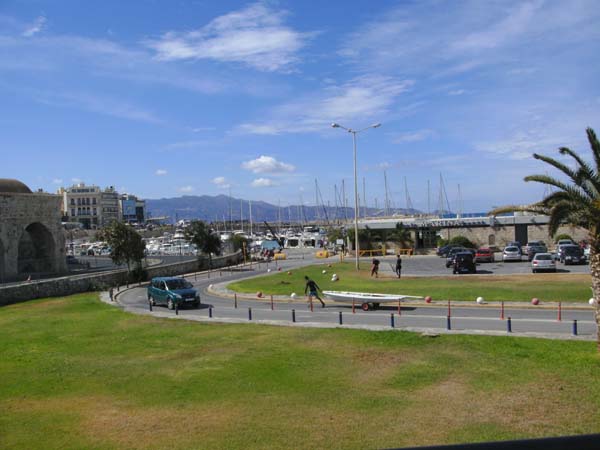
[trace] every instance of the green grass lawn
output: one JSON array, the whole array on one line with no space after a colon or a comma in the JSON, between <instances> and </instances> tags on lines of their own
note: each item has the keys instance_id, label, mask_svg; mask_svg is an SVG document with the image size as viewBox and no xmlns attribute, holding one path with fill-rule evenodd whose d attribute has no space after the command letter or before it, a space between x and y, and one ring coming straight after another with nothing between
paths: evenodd
<instances>
[{"instance_id":1,"label":"green grass lawn","mask_svg":"<svg viewBox=\"0 0 600 450\"><path fill-rule=\"evenodd\" d=\"M252 325L203 324L131 315L99 302L94 294L39 300L0 308L0 445L1 449L229 448L379 448L600 432L597 416L600 403L600 362L594 343L494 337L456 336L425 337L403 331L375 332L352 330L287 328Z\"/></svg>"},{"instance_id":2,"label":"green grass lawn","mask_svg":"<svg viewBox=\"0 0 600 450\"><path fill-rule=\"evenodd\" d=\"M591 295L591 279L589 274L534 274L499 276L477 275L457 275L445 277L404 277L400 279L389 277L371 278L366 264L357 275L353 263L335 263L329 267L324 263L293 270L290 276L285 271L232 283L227 286L236 292L251 293L262 292L266 295L289 295L293 292L304 296L304 276L309 275L323 290L350 291L380 293L394 293L418 296L430 296L435 300L473 301L481 295L488 301L529 301L536 296L542 301L587 302ZM335 272L341 280L335 282L331 282L331 276Z\"/></svg>"}]
</instances>

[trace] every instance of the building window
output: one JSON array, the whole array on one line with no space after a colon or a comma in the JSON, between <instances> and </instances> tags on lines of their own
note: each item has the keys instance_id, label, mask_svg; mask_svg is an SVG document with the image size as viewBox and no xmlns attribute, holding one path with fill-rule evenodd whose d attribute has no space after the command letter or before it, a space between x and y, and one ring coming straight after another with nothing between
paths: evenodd
<instances>
[{"instance_id":1,"label":"building window","mask_svg":"<svg viewBox=\"0 0 600 450\"><path fill-rule=\"evenodd\" d=\"M79 198L77 198L77 205L80 206L81 204L81 199Z\"/></svg>"},{"instance_id":2,"label":"building window","mask_svg":"<svg viewBox=\"0 0 600 450\"><path fill-rule=\"evenodd\" d=\"M74 206L75 204L75 199L73 198L70 199L70 204Z\"/></svg>"},{"instance_id":3,"label":"building window","mask_svg":"<svg viewBox=\"0 0 600 450\"><path fill-rule=\"evenodd\" d=\"M96 216L97 214L97 209L95 208L93 208L93 215Z\"/></svg>"},{"instance_id":4,"label":"building window","mask_svg":"<svg viewBox=\"0 0 600 450\"><path fill-rule=\"evenodd\" d=\"M97 199L94 197L92 200L92 204L95 205L97 204Z\"/></svg>"},{"instance_id":5,"label":"building window","mask_svg":"<svg viewBox=\"0 0 600 450\"><path fill-rule=\"evenodd\" d=\"M89 205L90 205L90 198L88 198L90 197L86 198L86 204Z\"/></svg>"},{"instance_id":6,"label":"building window","mask_svg":"<svg viewBox=\"0 0 600 450\"><path fill-rule=\"evenodd\" d=\"M81 209L79 206L77 209L77 215L81 215Z\"/></svg>"},{"instance_id":7,"label":"building window","mask_svg":"<svg viewBox=\"0 0 600 450\"><path fill-rule=\"evenodd\" d=\"M71 216L73 216L73 218L76 214L75 208L72 208L71 211Z\"/></svg>"}]
</instances>

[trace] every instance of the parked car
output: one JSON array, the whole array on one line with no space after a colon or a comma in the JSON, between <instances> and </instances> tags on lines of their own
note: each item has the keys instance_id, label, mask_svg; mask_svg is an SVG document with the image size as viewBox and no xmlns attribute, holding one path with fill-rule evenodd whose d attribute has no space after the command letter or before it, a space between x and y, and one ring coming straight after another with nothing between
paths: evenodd
<instances>
[{"instance_id":1,"label":"parked car","mask_svg":"<svg viewBox=\"0 0 600 450\"><path fill-rule=\"evenodd\" d=\"M557 246L564 245L575 245L575 241L574 243L573 240L569 239L562 239L557 242Z\"/></svg>"},{"instance_id":2,"label":"parked car","mask_svg":"<svg viewBox=\"0 0 600 450\"><path fill-rule=\"evenodd\" d=\"M468 252L471 250L464 247L454 247L449 250L449 251L447 255L446 262L446 268L447 268L451 267L454 263L454 258L455 254L462 252Z\"/></svg>"},{"instance_id":3,"label":"parked car","mask_svg":"<svg viewBox=\"0 0 600 450\"><path fill-rule=\"evenodd\" d=\"M541 245L528 245L527 250L528 261L532 261L535 254L540 253L547 253L548 251L546 247Z\"/></svg>"},{"instance_id":4,"label":"parked car","mask_svg":"<svg viewBox=\"0 0 600 450\"><path fill-rule=\"evenodd\" d=\"M461 247L459 245L455 244L449 244L438 248L436 254L441 257L446 257L448 256L448 252L453 248Z\"/></svg>"},{"instance_id":5,"label":"parked car","mask_svg":"<svg viewBox=\"0 0 600 450\"><path fill-rule=\"evenodd\" d=\"M453 272L454 274L469 273L476 274L476 267L472 252L459 252L455 254L454 259Z\"/></svg>"},{"instance_id":6,"label":"parked car","mask_svg":"<svg viewBox=\"0 0 600 450\"><path fill-rule=\"evenodd\" d=\"M476 252L475 256L475 260L477 263L482 262L494 262L495 260L494 252L489 248L479 248Z\"/></svg>"},{"instance_id":7,"label":"parked car","mask_svg":"<svg viewBox=\"0 0 600 450\"><path fill-rule=\"evenodd\" d=\"M535 273L543 271L547 271L556 272L556 263L554 259L550 253L536 253L531 262L532 272Z\"/></svg>"},{"instance_id":8,"label":"parked car","mask_svg":"<svg viewBox=\"0 0 600 450\"><path fill-rule=\"evenodd\" d=\"M521 252L518 246L509 246L504 249L502 258L503 262L512 261L521 261Z\"/></svg>"},{"instance_id":9,"label":"parked car","mask_svg":"<svg viewBox=\"0 0 600 450\"><path fill-rule=\"evenodd\" d=\"M564 245L561 252L560 261L566 265L573 264L584 264L586 261L584 256L583 251L578 245Z\"/></svg>"},{"instance_id":10,"label":"parked car","mask_svg":"<svg viewBox=\"0 0 600 450\"><path fill-rule=\"evenodd\" d=\"M506 247L518 247L519 251L522 252L522 246L521 242L517 241L512 241L508 243Z\"/></svg>"},{"instance_id":11,"label":"parked car","mask_svg":"<svg viewBox=\"0 0 600 450\"><path fill-rule=\"evenodd\" d=\"M200 304L200 297L196 289L194 289L191 283L183 278L173 277L157 277L152 279L148 287L147 292L148 301L152 305L165 305L171 310L184 305L190 305L197 308Z\"/></svg>"}]
</instances>

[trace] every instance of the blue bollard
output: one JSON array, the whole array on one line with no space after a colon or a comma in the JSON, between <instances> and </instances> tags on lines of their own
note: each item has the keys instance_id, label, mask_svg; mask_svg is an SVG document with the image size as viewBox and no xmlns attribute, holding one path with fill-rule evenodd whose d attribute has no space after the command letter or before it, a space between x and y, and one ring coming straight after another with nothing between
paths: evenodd
<instances>
[{"instance_id":1,"label":"blue bollard","mask_svg":"<svg viewBox=\"0 0 600 450\"><path fill-rule=\"evenodd\" d=\"M393 329L395 326L395 322L394 315L392 312L390 315L390 324Z\"/></svg>"},{"instance_id":2,"label":"blue bollard","mask_svg":"<svg viewBox=\"0 0 600 450\"><path fill-rule=\"evenodd\" d=\"M248 320L251 321L252 319L252 310L249 306L248 311Z\"/></svg>"},{"instance_id":3,"label":"blue bollard","mask_svg":"<svg viewBox=\"0 0 600 450\"><path fill-rule=\"evenodd\" d=\"M339 324L341 325L343 324L342 311L339 311Z\"/></svg>"},{"instance_id":4,"label":"blue bollard","mask_svg":"<svg viewBox=\"0 0 600 450\"><path fill-rule=\"evenodd\" d=\"M576 336L578 335L578 331L577 320L573 320L572 331L573 335Z\"/></svg>"},{"instance_id":5,"label":"blue bollard","mask_svg":"<svg viewBox=\"0 0 600 450\"><path fill-rule=\"evenodd\" d=\"M292 322L294 322L295 324L296 320L296 314L295 309L292 309Z\"/></svg>"},{"instance_id":6,"label":"blue bollard","mask_svg":"<svg viewBox=\"0 0 600 450\"><path fill-rule=\"evenodd\" d=\"M212 318L213 316L213 314L212 307L209 307L209 318Z\"/></svg>"},{"instance_id":7,"label":"blue bollard","mask_svg":"<svg viewBox=\"0 0 600 450\"><path fill-rule=\"evenodd\" d=\"M512 326L511 317L508 317L507 322L507 332L510 333L512 332Z\"/></svg>"},{"instance_id":8,"label":"blue bollard","mask_svg":"<svg viewBox=\"0 0 600 450\"><path fill-rule=\"evenodd\" d=\"M451 330L451 317L449 316L447 316L447 330Z\"/></svg>"}]
</instances>

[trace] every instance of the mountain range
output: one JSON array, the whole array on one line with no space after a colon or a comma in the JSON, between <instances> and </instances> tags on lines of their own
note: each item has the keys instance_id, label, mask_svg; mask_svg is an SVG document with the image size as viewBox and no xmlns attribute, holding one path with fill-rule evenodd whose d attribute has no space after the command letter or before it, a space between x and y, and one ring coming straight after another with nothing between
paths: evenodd
<instances>
[{"instance_id":1,"label":"mountain range","mask_svg":"<svg viewBox=\"0 0 600 450\"><path fill-rule=\"evenodd\" d=\"M198 219L209 222L218 221L238 221L242 215L244 220L249 220L249 212L250 202L247 200L235 198L224 195L210 196L206 195L198 196L185 195L181 197L157 199L146 199L146 206L149 217L168 217L167 222L173 222L183 219ZM251 201L253 222L268 221L299 222L330 221L354 217L354 208L344 207L293 205L281 207L262 201ZM382 209L366 208L366 214L371 217L384 215ZM390 214L418 214L418 210L392 209ZM360 208L361 215L364 214L363 208Z\"/></svg>"}]
</instances>

